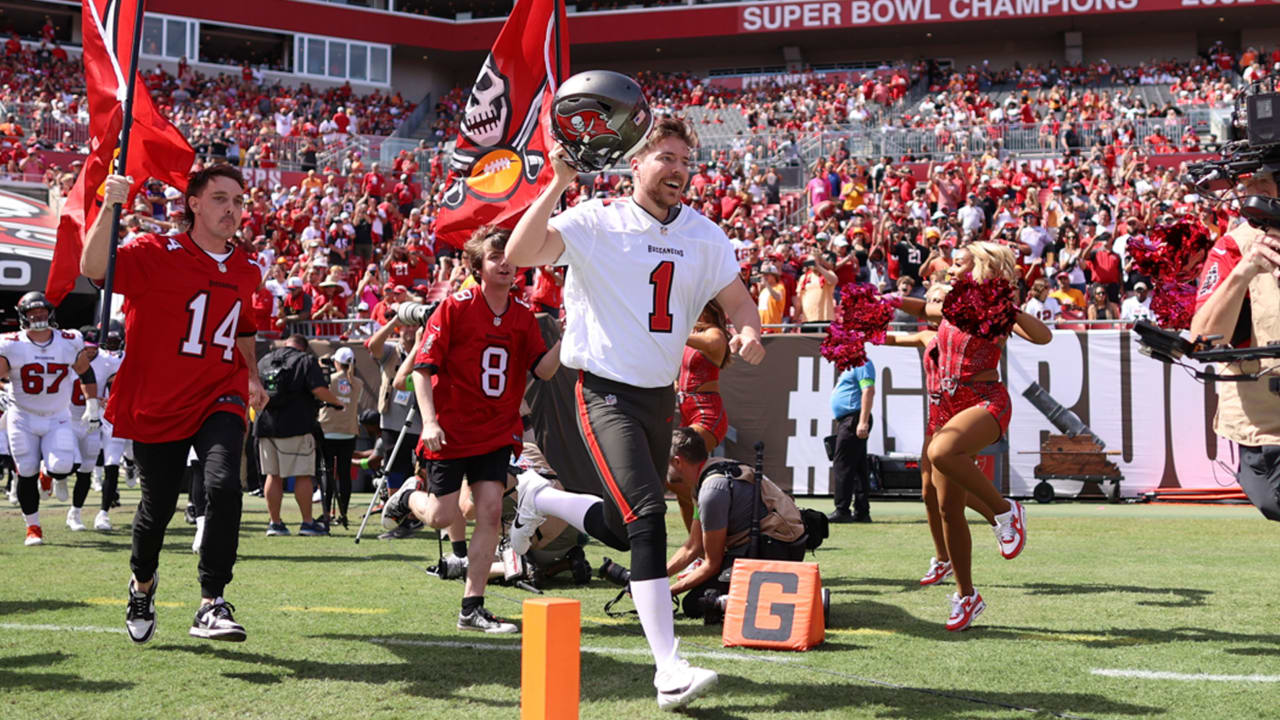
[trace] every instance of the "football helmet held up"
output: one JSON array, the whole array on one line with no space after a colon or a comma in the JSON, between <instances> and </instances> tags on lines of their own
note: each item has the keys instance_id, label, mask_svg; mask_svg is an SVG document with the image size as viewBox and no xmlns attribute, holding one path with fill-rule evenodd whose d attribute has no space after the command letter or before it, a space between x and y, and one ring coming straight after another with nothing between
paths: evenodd
<instances>
[{"instance_id":1,"label":"football helmet held up","mask_svg":"<svg viewBox=\"0 0 1280 720\"><path fill-rule=\"evenodd\" d=\"M647 137L653 122L652 112L640 86L625 75L605 70L592 70L573 75L562 83L555 96L551 112L551 132L570 157L569 165L582 172L598 172L621 160Z\"/></svg>"}]
</instances>

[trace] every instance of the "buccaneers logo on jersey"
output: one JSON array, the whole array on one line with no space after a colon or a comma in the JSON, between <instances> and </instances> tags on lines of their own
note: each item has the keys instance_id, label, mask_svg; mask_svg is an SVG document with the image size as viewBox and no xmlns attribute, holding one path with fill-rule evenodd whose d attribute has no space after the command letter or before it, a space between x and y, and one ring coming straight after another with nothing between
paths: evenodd
<instances>
[{"instance_id":1,"label":"buccaneers logo on jersey","mask_svg":"<svg viewBox=\"0 0 1280 720\"><path fill-rule=\"evenodd\" d=\"M619 134L608 126L608 119L599 109L582 109L567 115L557 113L555 121L561 134L571 141L577 141L588 142L594 138L603 136L607 137L620 138Z\"/></svg>"}]
</instances>

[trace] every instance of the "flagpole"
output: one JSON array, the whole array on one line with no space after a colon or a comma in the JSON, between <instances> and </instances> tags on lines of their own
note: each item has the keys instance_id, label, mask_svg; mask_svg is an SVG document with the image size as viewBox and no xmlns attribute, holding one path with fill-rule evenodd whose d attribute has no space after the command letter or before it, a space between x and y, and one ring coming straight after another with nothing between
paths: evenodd
<instances>
[{"instance_id":1,"label":"flagpole","mask_svg":"<svg viewBox=\"0 0 1280 720\"><path fill-rule=\"evenodd\" d=\"M129 143L133 120L132 108L137 75L142 32L145 0L137 0L137 7L134 24L126 95L122 104L123 120L120 138L118 158L113 173L122 175L126 173ZM99 327L99 342L105 341L109 329L119 231L122 213L122 204L114 204L112 208L112 217L109 250L101 300L102 306Z\"/></svg>"},{"instance_id":2,"label":"flagpole","mask_svg":"<svg viewBox=\"0 0 1280 720\"><path fill-rule=\"evenodd\" d=\"M561 20L561 8L564 0L553 0L553 19L555 61L554 74L557 94L563 80L562 73L562 65ZM558 202L560 212L564 212L567 208L567 200L562 192ZM554 175L554 164L551 169Z\"/></svg>"}]
</instances>

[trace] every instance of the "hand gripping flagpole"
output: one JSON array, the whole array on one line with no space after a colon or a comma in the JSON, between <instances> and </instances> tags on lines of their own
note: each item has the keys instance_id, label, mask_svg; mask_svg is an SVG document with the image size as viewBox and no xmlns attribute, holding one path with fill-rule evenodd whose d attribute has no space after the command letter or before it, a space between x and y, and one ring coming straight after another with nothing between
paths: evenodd
<instances>
[{"instance_id":1,"label":"hand gripping flagpole","mask_svg":"<svg viewBox=\"0 0 1280 720\"><path fill-rule=\"evenodd\" d=\"M144 0L137 0L126 94L122 102L123 121L119 144L119 151L114 173L123 174L127 172L127 162L129 143L133 120L132 108L138 67L144 11ZM112 218L109 251L102 293L99 337L101 342L106 338L110 321L116 259L119 231L122 213L122 204L114 204L112 208Z\"/></svg>"}]
</instances>

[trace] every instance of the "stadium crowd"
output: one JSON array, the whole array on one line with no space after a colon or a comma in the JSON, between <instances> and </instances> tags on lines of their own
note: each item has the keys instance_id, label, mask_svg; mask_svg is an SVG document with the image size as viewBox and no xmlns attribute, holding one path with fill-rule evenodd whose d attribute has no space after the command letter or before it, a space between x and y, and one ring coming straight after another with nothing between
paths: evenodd
<instances>
[{"instance_id":1,"label":"stadium crowd","mask_svg":"<svg viewBox=\"0 0 1280 720\"><path fill-rule=\"evenodd\" d=\"M1154 156L1199 150L1199 137L1181 115L1183 104L1228 102L1238 73L1267 73L1280 54L1251 49L1236 58L1217 51L1197 60L1114 67L1102 60L1086 66L940 69L927 63L880 69L834 84L812 74L731 90L686 73L641 72L637 77L657 110L678 114L700 112L700 130L709 137L731 112L742 115L753 134L705 147L686 192L686 202L721 224L734 243L767 325L829 321L841 283L857 280L887 287L905 282L921 295L949 262L951 249L973 240L995 239L1013 244L1022 256L1026 296L1046 320L1116 319L1115 306L1146 282L1127 268L1125 242L1174 217L1193 213L1219 231L1226 220L1197 198L1179 194L1176 167ZM388 134L413 106L394 92L357 96L349 85L325 89L265 84L247 67L239 74L202 75L183 62L172 75L158 66L143 75L158 104L190 139L201 163L227 161L248 167L277 168L285 147L307 174L293 186L262 182L252 190L240 239L257 258L266 278L258 298L261 327L332 335L367 331L385 320L388 305L411 296L435 300L467 282L468 269L458 251L434 240L435 223L449 172L440 144L453 138L467 95L459 87L437 100L430 131L436 145L400 152L388 165L369 161L342 143L352 133ZM0 101L36 109L30 118L9 117L0 127L5 167L11 172L46 173L48 184L69 190L74 173L44 166L31 149L82 149L57 134L64 125L85 124L79 61L40 56L40 50L11 39L0 70ZM940 136L937 151L870 158L843 140L802 148L796 135L847 125L850 120L927 130ZM181 211L180 194L156 184L139 196L124 233L170 228ZM1040 127L1039 161L1003 149L998 130L1014 122ZM570 202L631 191L624 175L583 176L567 194ZM554 272L531 269L523 282L531 299L551 309L559 304ZM1145 85L1166 85L1176 103L1149 105L1134 90ZM967 152L966 133L986 133L980 152ZM1155 117L1156 130L1142 137L1131 123ZM801 171L801 192L783 189ZM1106 302L1095 307L1094 285L1106 292ZM1081 123L1106 127L1085 135ZM928 86L909 103L910 88Z\"/></svg>"}]
</instances>

